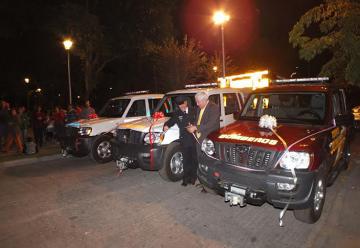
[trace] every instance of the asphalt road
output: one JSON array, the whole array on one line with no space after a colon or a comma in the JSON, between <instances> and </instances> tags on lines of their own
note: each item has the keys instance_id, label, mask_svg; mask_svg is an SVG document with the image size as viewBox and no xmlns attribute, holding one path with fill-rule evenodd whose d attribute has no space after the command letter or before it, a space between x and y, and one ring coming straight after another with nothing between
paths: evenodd
<instances>
[{"instance_id":1,"label":"asphalt road","mask_svg":"<svg viewBox=\"0 0 360 248\"><path fill-rule=\"evenodd\" d=\"M286 227L279 227L278 220L279 210L267 204L259 207L249 205L244 208L229 207L220 196L200 193L200 189L193 186L183 187L178 183L171 183L163 181L156 172L147 172L139 170L128 170L118 177L113 163L98 165L86 158L80 159L72 158L6 168L0 168L0 247L162 247L345 247L360 247L360 231L358 227L360 223L360 138L352 146L353 155L349 169L343 172L333 186L328 188L326 204L320 221L312 225L301 223L294 218L291 211L287 212L284 221Z\"/></svg>"}]
</instances>

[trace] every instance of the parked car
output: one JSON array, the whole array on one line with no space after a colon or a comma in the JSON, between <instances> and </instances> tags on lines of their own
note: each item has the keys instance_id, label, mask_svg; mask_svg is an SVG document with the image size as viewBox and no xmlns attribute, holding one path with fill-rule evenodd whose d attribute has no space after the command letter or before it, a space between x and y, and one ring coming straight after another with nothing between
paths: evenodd
<instances>
[{"instance_id":1,"label":"parked car","mask_svg":"<svg viewBox=\"0 0 360 248\"><path fill-rule=\"evenodd\" d=\"M129 122L140 119L146 116L151 116L154 109L163 96L163 94L130 94L110 99L101 110L98 118L86 120L84 119L66 125L66 152L76 156L83 156L90 155L92 159L99 163L105 163L112 160L111 147L110 140L113 136L117 125L121 123Z\"/></svg>"},{"instance_id":2,"label":"parked car","mask_svg":"<svg viewBox=\"0 0 360 248\"><path fill-rule=\"evenodd\" d=\"M267 88L257 90L251 93L238 121L224 128L212 133L202 143L202 153L199 159L198 177L201 182L208 190L224 195L226 201L230 201L231 205L245 206L246 204L261 205L266 202L278 208L293 209L294 216L299 220L308 223L315 223L320 217L326 197L326 187L332 184L341 170L348 167L350 156L350 146L349 131L352 124L351 110L347 109L345 88L324 83L309 84L305 83L298 84L273 85Z\"/></svg>"},{"instance_id":3,"label":"parked car","mask_svg":"<svg viewBox=\"0 0 360 248\"><path fill-rule=\"evenodd\" d=\"M149 118L143 118L137 121L120 124L117 129L116 136L112 141L113 156L119 168L134 167L139 167L145 170L153 170L158 171L162 178L169 181L177 181L181 179L183 175L182 153L180 149L179 136L179 130L177 124L164 133L162 130L164 124L178 107L175 102L176 96L187 96L190 100L190 105L195 106L195 94L201 91L207 91L209 95L209 100L217 104L219 107L221 115L220 120L220 125L225 126L235 121L233 114L240 113L245 99L249 91L229 88L192 88L190 89L178 90L167 93L160 102L155 111L156 113L160 112L165 116L156 120ZM149 141L152 140L153 144Z\"/></svg>"}]
</instances>

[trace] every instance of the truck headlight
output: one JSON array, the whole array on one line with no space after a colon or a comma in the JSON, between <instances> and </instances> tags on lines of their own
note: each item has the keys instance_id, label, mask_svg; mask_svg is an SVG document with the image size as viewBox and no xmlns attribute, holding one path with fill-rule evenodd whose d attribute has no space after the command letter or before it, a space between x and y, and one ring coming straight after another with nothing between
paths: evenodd
<instances>
[{"instance_id":1,"label":"truck headlight","mask_svg":"<svg viewBox=\"0 0 360 248\"><path fill-rule=\"evenodd\" d=\"M78 132L79 135L84 136L89 136L91 134L92 130L92 128L90 127L81 127Z\"/></svg>"},{"instance_id":2,"label":"truck headlight","mask_svg":"<svg viewBox=\"0 0 360 248\"><path fill-rule=\"evenodd\" d=\"M306 169L309 167L310 163L310 154L306 152L300 152L288 151L282 158L280 161L280 167L287 169Z\"/></svg>"},{"instance_id":3,"label":"truck headlight","mask_svg":"<svg viewBox=\"0 0 360 248\"><path fill-rule=\"evenodd\" d=\"M155 144L162 142L162 141L164 138L164 133L162 132L152 132L150 137L150 133L147 133L144 137L144 142L148 144L152 143ZM151 141L150 143L150 139L151 137Z\"/></svg>"},{"instance_id":4,"label":"truck headlight","mask_svg":"<svg viewBox=\"0 0 360 248\"><path fill-rule=\"evenodd\" d=\"M215 154L215 148L214 144L212 140L205 138L207 139L204 139L201 146L201 150L207 154L207 155L212 156Z\"/></svg>"}]
</instances>

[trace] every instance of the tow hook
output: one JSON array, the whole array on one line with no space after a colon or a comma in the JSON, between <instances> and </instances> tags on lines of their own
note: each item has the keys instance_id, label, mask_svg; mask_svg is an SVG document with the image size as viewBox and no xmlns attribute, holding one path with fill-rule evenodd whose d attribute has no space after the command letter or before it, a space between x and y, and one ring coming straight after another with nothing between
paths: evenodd
<instances>
[{"instance_id":1,"label":"tow hook","mask_svg":"<svg viewBox=\"0 0 360 248\"><path fill-rule=\"evenodd\" d=\"M125 157L123 157L118 160L116 160L116 165L119 170L122 171L128 168L129 167L128 165L132 163L132 160L129 159Z\"/></svg>"},{"instance_id":2,"label":"tow hook","mask_svg":"<svg viewBox=\"0 0 360 248\"><path fill-rule=\"evenodd\" d=\"M246 202L244 198L244 196L230 192L226 191L225 194L225 202L229 202L230 204L230 206L234 206L239 205L240 207L244 207L246 206Z\"/></svg>"}]
</instances>

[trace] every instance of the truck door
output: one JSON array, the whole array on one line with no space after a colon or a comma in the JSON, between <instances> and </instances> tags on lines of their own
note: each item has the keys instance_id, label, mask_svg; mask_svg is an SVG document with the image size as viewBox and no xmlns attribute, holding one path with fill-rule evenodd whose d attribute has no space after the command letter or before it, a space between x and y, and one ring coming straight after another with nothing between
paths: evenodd
<instances>
[{"instance_id":1,"label":"truck door","mask_svg":"<svg viewBox=\"0 0 360 248\"><path fill-rule=\"evenodd\" d=\"M336 166L341 158L341 157L344 147L347 134L347 130L346 126L336 124L336 127L332 130L331 135L331 142L329 146L331 155L332 155L332 166ZM346 114L346 107L345 100L342 94L343 93L339 91L335 91L332 96L333 118Z\"/></svg>"},{"instance_id":2,"label":"truck door","mask_svg":"<svg viewBox=\"0 0 360 248\"><path fill-rule=\"evenodd\" d=\"M230 124L235 121L233 114L233 113L238 112L238 114L241 110L241 108L239 104L239 99L237 94L235 93L223 93L222 96L222 110L223 110L221 118L223 121L221 126L225 126Z\"/></svg>"},{"instance_id":3,"label":"truck door","mask_svg":"<svg viewBox=\"0 0 360 248\"><path fill-rule=\"evenodd\" d=\"M125 117L125 122L129 122L132 121L137 120L146 116L146 107L145 100L141 99L143 100L136 100L132 102L131 106L129 106L125 114L126 118Z\"/></svg>"}]
</instances>

